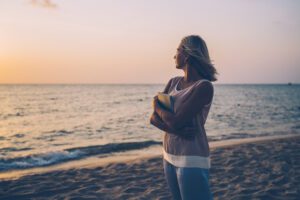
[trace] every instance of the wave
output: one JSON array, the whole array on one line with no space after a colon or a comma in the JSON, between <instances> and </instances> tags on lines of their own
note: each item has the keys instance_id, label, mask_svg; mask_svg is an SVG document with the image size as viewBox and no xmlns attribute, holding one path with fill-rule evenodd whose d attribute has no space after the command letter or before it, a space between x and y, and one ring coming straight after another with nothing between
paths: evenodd
<instances>
[{"instance_id":1,"label":"wave","mask_svg":"<svg viewBox=\"0 0 300 200\"><path fill-rule=\"evenodd\" d=\"M65 149L61 151L51 152L40 154L36 154L28 156L23 157L7 158L0 158L0 172L18 169L26 169L35 167L39 167L52 165L68 161L82 159L91 156L99 155L108 156L104 154L106 154L124 151L141 149L146 148L153 145L160 145L163 143L156 141L151 140L147 141L139 142L117 143L112 143L104 145L98 145L92 146L80 147Z\"/></svg>"}]
</instances>

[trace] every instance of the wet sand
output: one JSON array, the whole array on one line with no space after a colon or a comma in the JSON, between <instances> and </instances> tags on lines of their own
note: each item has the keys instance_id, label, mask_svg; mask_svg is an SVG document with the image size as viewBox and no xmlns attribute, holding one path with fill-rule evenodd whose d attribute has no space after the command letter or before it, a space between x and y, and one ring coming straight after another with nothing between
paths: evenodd
<instances>
[{"instance_id":1,"label":"wet sand","mask_svg":"<svg viewBox=\"0 0 300 200\"><path fill-rule=\"evenodd\" d=\"M31 175L24 176L14 180L5 180L0 181L0 199L171 199L171 195L169 192L163 173L162 158L159 156L151 158L146 158L130 161L124 161L116 162L102 166L98 166L86 168L76 168L65 170L61 170ZM228 145L221 147L214 147L211 151L212 167L210 171L210 183L214 198L215 199L299 199L300 193L300 137L292 137L294 138L276 139L246 143Z\"/></svg>"}]
</instances>

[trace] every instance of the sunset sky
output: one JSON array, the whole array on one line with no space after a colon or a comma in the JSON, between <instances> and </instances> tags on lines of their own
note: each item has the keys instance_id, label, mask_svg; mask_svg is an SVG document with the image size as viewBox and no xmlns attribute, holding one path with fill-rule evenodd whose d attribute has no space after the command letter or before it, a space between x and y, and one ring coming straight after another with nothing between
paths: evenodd
<instances>
[{"instance_id":1,"label":"sunset sky","mask_svg":"<svg viewBox=\"0 0 300 200\"><path fill-rule=\"evenodd\" d=\"M182 71L176 69L173 57L177 47L182 37L192 34L200 35L206 42L213 62L219 73L217 83L275 83L300 82L300 1L294 0L229 0L225 1L207 0L75 0L31 1L27 0L0 0L0 83L166 83L171 76L184 75Z\"/></svg>"}]
</instances>

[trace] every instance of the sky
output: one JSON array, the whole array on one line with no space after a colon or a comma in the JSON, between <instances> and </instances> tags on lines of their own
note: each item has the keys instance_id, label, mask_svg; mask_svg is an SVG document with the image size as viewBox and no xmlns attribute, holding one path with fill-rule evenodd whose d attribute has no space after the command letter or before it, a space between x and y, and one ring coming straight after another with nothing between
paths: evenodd
<instances>
[{"instance_id":1,"label":"sky","mask_svg":"<svg viewBox=\"0 0 300 200\"><path fill-rule=\"evenodd\" d=\"M129 83L166 83L171 77L184 75L183 71L175 68L174 56L181 39L185 36L193 34L199 35L206 41L211 58L219 74L215 83L225 84L230 83L300 83L300 1L295 0L152 0L49 0L0 0L0 83Z\"/></svg>"}]
</instances>

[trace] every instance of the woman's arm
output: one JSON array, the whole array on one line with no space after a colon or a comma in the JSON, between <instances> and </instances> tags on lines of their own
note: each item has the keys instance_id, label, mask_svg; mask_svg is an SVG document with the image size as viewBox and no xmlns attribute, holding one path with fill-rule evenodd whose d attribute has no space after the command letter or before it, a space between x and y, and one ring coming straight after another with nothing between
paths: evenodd
<instances>
[{"instance_id":1,"label":"woman's arm","mask_svg":"<svg viewBox=\"0 0 300 200\"><path fill-rule=\"evenodd\" d=\"M165 124L160 118L156 112L153 112L153 113L150 119L150 123L161 130L162 130L171 134L178 135L182 136L187 137L193 136L197 130L196 128L190 127L186 127L180 130L177 130L170 127Z\"/></svg>"},{"instance_id":2,"label":"woman's arm","mask_svg":"<svg viewBox=\"0 0 300 200\"><path fill-rule=\"evenodd\" d=\"M168 126L167 124L162 121L162 120L155 111L154 111L150 118L150 123L161 130L162 130L171 134L173 134L183 136L187 138L194 135L194 133L198 130L194 127L186 127L182 129L177 130ZM173 78L171 78L168 82L163 91L163 93L168 94L170 87L171 87ZM153 102L153 108L154 106L154 100Z\"/></svg>"},{"instance_id":3,"label":"woman's arm","mask_svg":"<svg viewBox=\"0 0 300 200\"><path fill-rule=\"evenodd\" d=\"M177 113L173 113L165 109L159 104L157 96L154 97L154 101L153 102L155 111L166 125L175 129L179 129L185 126L187 122L191 120L194 116L196 116L203 107L203 106L207 104L212 100L213 96L213 87L212 83L205 81L195 87L191 93L176 112Z\"/></svg>"}]
</instances>

